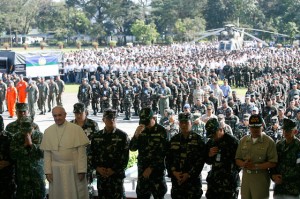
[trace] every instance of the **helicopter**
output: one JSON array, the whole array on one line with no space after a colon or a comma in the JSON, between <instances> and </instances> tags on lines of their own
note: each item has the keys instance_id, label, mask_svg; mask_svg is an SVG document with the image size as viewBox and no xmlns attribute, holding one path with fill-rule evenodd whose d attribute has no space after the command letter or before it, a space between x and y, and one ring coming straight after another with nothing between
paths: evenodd
<instances>
[{"instance_id":1,"label":"helicopter","mask_svg":"<svg viewBox=\"0 0 300 199\"><path fill-rule=\"evenodd\" d=\"M252 31L263 32L278 35L276 36L281 36L288 37L288 35L273 32L264 30L248 28L242 28L238 27L233 24L227 24L222 28L208 30L202 33L200 33L200 37L195 39L193 42L196 42L202 39L206 38L210 36L215 36L213 35L219 36L220 40L219 41L219 50L241 50L244 46L244 37L245 35L249 37L255 41L261 46L270 46L266 42L251 34L245 31Z\"/></svg>"}]
</instances>

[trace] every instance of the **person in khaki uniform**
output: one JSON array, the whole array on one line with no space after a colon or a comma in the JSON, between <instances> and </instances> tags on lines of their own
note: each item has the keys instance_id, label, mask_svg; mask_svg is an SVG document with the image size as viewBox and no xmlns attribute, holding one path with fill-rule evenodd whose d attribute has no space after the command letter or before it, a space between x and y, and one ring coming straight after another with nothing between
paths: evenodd
<instances>
[{"instance_id":1,"label":"person in khaki uniform","mask_svg":"<svg viewBox=\"0 0 300 199\"><path fill-rule=\"evenodd\" d=\"M243 169L243 172L241 188L241 193L242 199L265 199L269 198L270 179L268 170L276 166L277 160L278 159L277 155L275 142L273 141L271 137L267 136L262 130L263 121L260 115L251 115L249 119L250 134L243 137L240 141L235 157L237 165Z\"/></svg>"}]
</instances>

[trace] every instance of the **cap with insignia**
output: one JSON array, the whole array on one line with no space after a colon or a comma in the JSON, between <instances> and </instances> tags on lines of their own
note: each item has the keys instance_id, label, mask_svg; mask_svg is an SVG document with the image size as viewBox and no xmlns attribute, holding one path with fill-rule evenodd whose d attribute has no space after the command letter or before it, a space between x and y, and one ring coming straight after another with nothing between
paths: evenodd
<instances>
[{"instance_id":1,"label":"cap with insignia","mask_svg":"<svg viewBox=\"0 0 300 199\"><path fill-rule=\"evenodd\" d=\"M16 106L16 110L19 111L27 111L28 109L28 104L26 103L17 103Z\"/></svg>"},{"instance_id":2,"label":"cap with insignia","mask_svg":"<svg viewBox=\"0 0 300 199\"><path fill-rule=\"evenodd\" d=\"M93 76L92 74L91 79L95 79L96 78L94 74Z\"/></svg>"},{"instance_id":3,"label":"cap with insignia","mask_svg":"<svg viewBox=\"0 0 300 199\"><path fill-rule=\"evenodd\" d=\"M104 110L103 114L103 118L113 119L117 117L117 111L113 109L108 109Z\"/></svg>"},{"instance_id":4,"label":"cap with insignia","mask_svg":"<svg viewBox=\"0 0 300 199\"><path fill-rule=\"evenodd\" d=\"M86 109L85 110L85 105L82 103L75 103L73 106L73 113L83 113Z\"/></svg>"},{"instance_id":5,"label":"cap with insignia","mask_svg":"<svg viewBox=\"0 0 300 199\"><path fill-rule=\"evenodd\" d=\"M283 120L283 124L282 129L286 131L288 131L292 130L297 127L297 124L295 120L293 119L284 118Z\"/></svg>"},{"instance_id":6,"label":"cap with insignia","mask_svg":"<svg viewBox=\"0 0 300 199\"><path fill-rule=\"evenodd\" d=\"M232 94L236 94L236 91L234 90L233 89Z\"/></svg>"},{"instance_id":7,"label":"cap with insignia","mask_svg":"<svg viewBox=\"0 0 300 199\"><path fill-rule=\"evenodd\" d=\"M82 81L87 81L87 78L82 78Z\"/></svg>"},{"instance_id":8,"label":"cap with insignia","mask_svg":"<svg viewBox=\"0 0 300 199\"><path fill-rule=\"evenodd\" d=\"M263 121L261 116L257 114L253 114L255 115L251 115L249 119L249 127L261 127L263 125Z\"/></svg>"},{"instance_id":9,"label":"cap with insignia","mask_svg":"<svg viewBox=\"0 0 300 199\"><path fill-rule=\"evenodd\" d=\"M217 121L219 120L215 118L211 118L206 122L205 127L206 131L206 135L207 137L211 137L212 135L216 133L216 132L221 126L219 121Z\"/></svg>"},{"instance_id":10,"label":"cap with insignia","mask_svg":"<svg viewBox=\"0 0 300 199\"><path fill-rule=\"evenodd\" d=\"M51 77L49 78L53 80L55 78L53 76L49 76Z\"/></svg>"},{"instance_id":11,"label":"cap with insignia","mask_svg":"<svg viewBox=\"0 0 300 199\"><path fill-rule=\"evenodd\" d=\"M20 131L23 133L27 133L32 131L32 130L33 124L32 126L33 121L32 121L31 117L22 117L20 120Z\"/></svg>"},{"instance_id":12,"label":"cap with insignia","mask_svg":"<svg viewBox=\"0 0 300 199\"><path fill-rule=\"evenodd\" d=\"M178 121L181 122L192 121L192 117L191 113L187 113L183 112L179 114L178 117Z\"/></svg>"},{"instance_id":13,"label":"cap with insignia","mask_svg":"<svg viewBox=\"0 0 300 199\"><path fill-rule=\"evenodd\" d=\"M140 112L139 116L140 120L139 119L139 124L143 124L147 126L150 122L150 120L153 116L153 112L151 108L145 107L147 108L143 108Z\"/></svg>"},{"instance_id":14,"label":"cap with insignia","mask_svg":"<svg viewBox=\"0 0 300 199\"><path fill-rule=\"evenodd\" d=\"M251 95L247 94L246 93L245 98L250 98L250 96Z\"/></svg>"}]
</instances>

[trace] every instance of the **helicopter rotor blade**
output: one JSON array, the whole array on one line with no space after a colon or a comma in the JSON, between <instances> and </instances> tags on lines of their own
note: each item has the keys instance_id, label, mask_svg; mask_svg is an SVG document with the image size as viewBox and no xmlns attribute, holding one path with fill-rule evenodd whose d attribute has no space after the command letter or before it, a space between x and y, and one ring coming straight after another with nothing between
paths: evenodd
<instances>
[{"instance_id":1,"label":"helicopter rotor blade","mask_svg":"<svg viewBox=\"0 0 300 199\"><path fill-rule=\"evenodd\" d=\"M250 34L246 32L243 33L248 36L257 41L258 41L267 46L269 46L266 42Z\"/></svg>"},{"instance_id":2,"label":"helicopter rotor blade","mask_svg":"<svg viewBox=\"0 0 300 199\"><path fill-rule=\"evenodd\" d=\"M198 38L197 38L191 42L195 42L202 39L213 35L217 35L219 33L224 30L224 28L220 28L222 29L219 29L216 31L205 34L202 36Z\"/></svg>"},{"instance_id":3,"label":"helicopter rotor blade","mask_svg":"<svg viewBox=\"0 0 300 199\"><path fill-rule=\"evenodd\" d=\"M290 37L288 35L274 32L270 31L263 30L259 29L245 28L243 29L248 30L250 30L262 32L273 34L281 36Z\"/></svg>"}]
</instances>

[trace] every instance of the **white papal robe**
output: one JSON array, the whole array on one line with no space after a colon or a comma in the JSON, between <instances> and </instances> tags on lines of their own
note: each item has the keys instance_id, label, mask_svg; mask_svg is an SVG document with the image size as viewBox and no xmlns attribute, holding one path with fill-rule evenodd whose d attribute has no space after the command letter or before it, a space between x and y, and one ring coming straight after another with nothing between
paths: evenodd
<instances>
[{"instance_id":1,"label":"white papal robe","mask_svg":"<svg viewBox=\"0 0 300 199\"><path fill-rule=\"evenodd\" d=\"M49 199L88 199L88 193L87 182L86 177L84 180L80 181L78 177L78 173L86 173L87 169L87 164L86 145L90 142L82 129L82 128L75 124L65 121L64 124L59 126L55 124L52 125L46 129L43 138L40 148L44 151L44 162L45 160L44 168L45 174L53 174L53 182L49 184Z\"/></svg>"}]
</instances>

